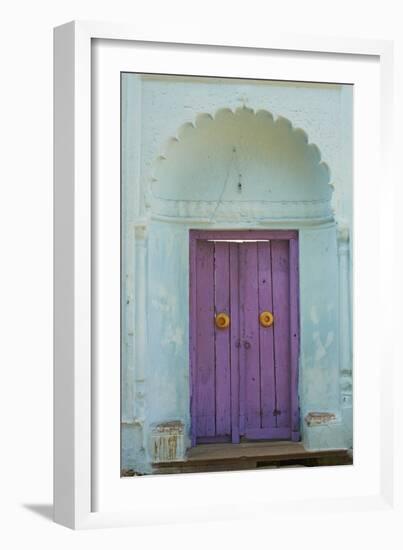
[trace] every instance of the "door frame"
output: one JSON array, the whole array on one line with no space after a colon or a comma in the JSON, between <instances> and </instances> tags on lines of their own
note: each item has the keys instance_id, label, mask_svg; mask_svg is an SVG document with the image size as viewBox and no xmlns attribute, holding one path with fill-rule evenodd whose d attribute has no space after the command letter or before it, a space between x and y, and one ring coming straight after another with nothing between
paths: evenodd
<instances>
[{"instance_id":1,"label":"door frame","mask_svg":"<svg viewBox=\"0 0 403 550\"><path fill-rule=\"evenodd\" d=\"M189 229L189 367L190 401L190 431L192 447L196 445L196 434L194 422L195 412L195 405L194 401L196 377L196 353L197 347L196 324L192 315L196 310L196 253L198 240L253 240L257 239L268 240L289 240L290 290L290 332L291 340L290 345L291 425L291 441L300 441L300 419L298 385L298 373L300 338L299 305L299 252L298 241L299 235L298 230L271 230L253 229L231 230ZM231 419L233 428L235 420L233 416L239 414L239 397L235 401ZM231 383L231 400L233 391L237 392L238 388Z\"/></svg>"}]
</instances>

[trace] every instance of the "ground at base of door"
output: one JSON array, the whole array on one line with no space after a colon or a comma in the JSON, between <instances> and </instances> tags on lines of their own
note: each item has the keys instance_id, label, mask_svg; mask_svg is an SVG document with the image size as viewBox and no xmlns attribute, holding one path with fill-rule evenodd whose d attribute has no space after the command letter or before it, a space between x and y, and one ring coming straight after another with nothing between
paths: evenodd
<instances>
[{"instance_id":1,"label":"ground at base of door","mask_svg":"<svg viewBox=\"0 0 403 550\"><path fill-rule=\"evenodd\" d=\"M154 464L154 473L159 474L195 473L204 472L245 470L293 467L303 467L349 465L353 463L351 451L346 449L334 449L315 451L306 450L302 443L286 441L269 442L251 442L234 445L227 443L198 445L187 452L187 460L182 462L162 463ZM123 470L122 475L127 477L139 475L133 470Z\"/></svg>"}]
</instances>

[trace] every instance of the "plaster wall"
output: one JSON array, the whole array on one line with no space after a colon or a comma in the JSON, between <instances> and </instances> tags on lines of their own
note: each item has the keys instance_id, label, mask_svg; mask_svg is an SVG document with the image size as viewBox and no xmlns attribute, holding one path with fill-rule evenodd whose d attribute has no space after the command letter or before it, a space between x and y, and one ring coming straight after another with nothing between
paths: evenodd
<instances>
[{"instance_id":1,"label":"plaster wall","mask_svg":"<svg viewBox=\"0 0 403 550\"><path fill-rule=\"evenodd\" d=\"M349 236L352 225L351 148L351 128L352 90L347 86L234 81L222 79L125 75L122 82L123 134L122 179L122 304L122 467L151 473L152 448L150 436L156 424L177 420L184 423L184 448L189 445L190 412L189 407L188 300L189 263L188 250L189 228L290 228L299 230L300 250L300 307L301 339L299 392L303 443L310 448L349 447L352 443L351 408L350 282ZM159 196L169 200L169 184L176 193L175 173L181 183L179 175L181 167L194 152L194 146L174 164L174 154L186 141L183 135L184 123L199 120L202 112L214 114L220 109L235 109L246 106L255 112L265 109L276 119L280 116L289 119L294 127L300 127L316 145L330 170L329 178L334 190L330 210L324 209L320 217L305 205L297 218L282 194L275 211L257 209L257 203L246 211L244 199L260 199L253 181L261 180L250 167L256 165L250 155L240 154L238 166L225 162L210 179L202 168L193 170L192 179L183 190L179 198L192 199L191 186L198 177L197 198L200 204L191 211L187 204L173 216L158 215L159 204L154 197ZM310 427L304 419L310 412L332 413L331 421ZM204 217L199 214L205 197L222 204ZM256 194L239 196L234 192L241 172L245 193ZM297 199L304 201L304 189L309 189L313 182L302 178L302 194ZM229 187L220 195L221 181L229 180Z\"/></svg>"}]
</instances>

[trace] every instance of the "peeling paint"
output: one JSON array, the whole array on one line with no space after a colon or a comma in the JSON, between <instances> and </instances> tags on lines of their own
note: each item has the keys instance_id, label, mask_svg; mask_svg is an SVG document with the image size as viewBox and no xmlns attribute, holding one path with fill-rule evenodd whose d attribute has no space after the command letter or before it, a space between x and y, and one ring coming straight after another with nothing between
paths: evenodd
<instances>
[{"instance_id":1,"label":"peeling paint","mask_svg":"<svg viewBox=\"0 0 403 550\"><path fill-rule=\"evenodd\" d=\"M183 345L184 341L184 337L183 330L179 327L174 328L172 327L167 327L164 339L162 340L162 344L165 345L174 344L177 353Z\"/></svg>"},{"instance_id":2,"label":"peeling paint","mask_svg":"<svg viewBox=\"0 0 403 550\"><path fill-rule=\"evenodd\" d=\"M320 362L326 355L328 350L333 342L334 338L334 332L328 332L327 334L325 343L322 342L319 332L315 331L312 336L316 347L315 356L315 361Z\"/></svg>"},{"instance_id":3,"label":"peeling paint","mask_svg":"<svg viewBox=\"0 0 403 550\"><path fill-rule=\"evenodd\" d=\"M308 426L314 426L325 425L336 420L336 416L334 413L322 412L311 412L305 417L305 421Z\"/></svg>"},{"instance_id":4,"label":"peeling paint","mask_svg":"<svg viewBox=\"0 0 403 550\"><path fill-rule=\"evenodd\" d=\"M313 305L311 308L310 313L310 318L312 322L314 325L318 325L319 323L319 319L317 310L316 306Z\"/></svg>"},{"instance_id":5,"label":"peeling paint","mask_svg":"<svg viewBox=\"0 0 403 550\"><path fill-rule=\"evenodd\" d=\"M176 297L165 288L162 286L160 286L155 289L154 294L156 295L151 301L154 308L162 312L167 313L172 312L175 307L176 303Z\"/></svg>"}]
</instances>

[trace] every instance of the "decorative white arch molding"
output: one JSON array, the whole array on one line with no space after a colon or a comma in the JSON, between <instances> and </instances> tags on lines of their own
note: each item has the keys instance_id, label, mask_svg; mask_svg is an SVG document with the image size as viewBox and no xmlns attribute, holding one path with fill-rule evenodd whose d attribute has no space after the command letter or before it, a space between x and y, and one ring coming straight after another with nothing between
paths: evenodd
<instances>
[{"instance_id":1,"label":"decorative white arch molding","mask_svg":"<svg viewBox=\"0 0 403 550\"><path fill-rule=\"evenodd\" d=\"M265 110L254 111L245 106L234 111L227 109L219 109L214 117L209 114L201 114L196 118L195 125L188 123L181 126L176 137L169 139L164 152L156 161L147 202L153 215L169 218L201 218L207 221L306 219L332 219L331 198L333 189L331 184L329 167L322 161L318 147L308 142L308 137L303 130L293 127L290 121L282 117L274 119L272 114Z\"/></svg>"}]
</instances>

